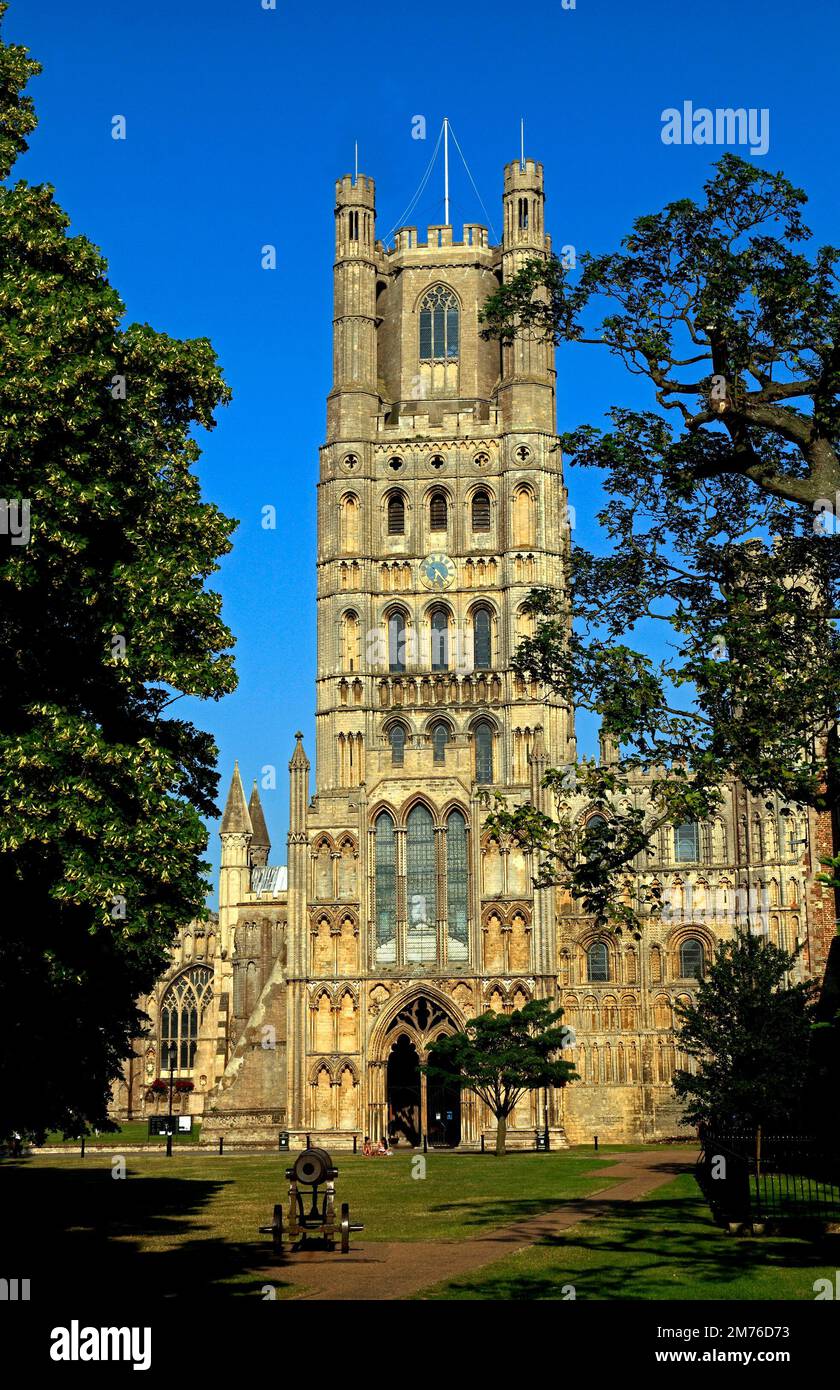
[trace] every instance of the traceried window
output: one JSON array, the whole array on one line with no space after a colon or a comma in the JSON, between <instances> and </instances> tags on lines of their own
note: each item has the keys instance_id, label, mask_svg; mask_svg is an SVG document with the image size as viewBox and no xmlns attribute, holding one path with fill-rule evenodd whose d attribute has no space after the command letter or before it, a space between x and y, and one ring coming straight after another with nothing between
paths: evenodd
<instances>
[{"instance_id":1,"label":"traceried window","mask_svg":"<svg viewBox=\"0 0 840 1390\"><path fill-rule=\"evenodd\" d=\"M696 862L700 859L699 826L695 823L687 822L674 828L674 857L677 862Z\"/></svg>"},{"instance_id":2,"label":"traceried window","mask_svg":"<svg viewBox=\"0 0 840 1390\"><path fill-rule=\"evenodd\" d=\"M475 727L474 732L475 754L475 769L476 781L480 784L493 784L493 728L488 721L482 720Z\"/></svg>"},{"instance_id":3,"label":"traceried window","mask_svg":"<svg viewBox=\"0 0 840 1390\"><path fill-rule=\"evenodd\" d=\"M694 978L698 980L703 979L704 969L704 953L702 941L695 938L690 938L682 942L680 949L680 975L684 978Z\"/></svg>"},{"instance_id":4,"label":"traceried window","mask_svg":"<svg viewBox=\"0 0 840 1390\"><path fill-rule=\"evenodd\" d=\"M471 506L471 523L473 532L489 532L491 528L491 506L489 494L484 490L479 490L473 496Z\"/></svg>"},{"instance_id":5,"label":"traceried window","mask_svg":"<svg viewBox=\"0 0 840 1390\"><path fill-rule=\"evenodd\" d=\"M448 510L447 499L444 493L434 493L430 499L429 508L430 530L434 532L446 531L448 523Z\"/></svg>"},{"instance_id":6,"label":"traceried window","mask_svg":"<svg viewBox=\"0 0 840 1390\"><path fill-rule=\"evenodd\" d=\"M446 746L449 740L449 729L445 723L440 722L435 724L432 730L433 762L437 764L444 764L446 759Z\"/></svg>"},{"instance_id":7,"label":"traceried window","mask_svg":"<svg viewBox=\"0 0 840 1390\"><path fill-rule=\"evenodd\" d=\"M431 666L433 671L444 671L449 669L449 612L444 608L436 608L431 615Z\"/></svg>"},{"instance_id":8,"label":"traceried window","mask_svg":"<svg viewBox=\"0 0 840 1390\"><path fill-rule=\"evenodd\" d=\"M408 918L406 959L414 962L435 961L437 954L437 910L434 824L429 810L422 804L411 809L407 821L407 848L406 897Z\"/></svg>"},{"instance_id":9,"label":"traceried window","mask_svg":"<svg viewBox=\"0 0 840 1390\"><path fill-rule=\"evenodd\" d=\"M161 1003L160 1018L161 1074L174 1070L176 1074L187 1072L193 1068L199 1034L203 1018L212 998L213 970L207 967L193 966L177 977L165 992Z\"/></svg>"},{"instance_id":10,"label":"traceried window","mask_svg":"<svg viewBox=\"0 0 840 1390\"><path fill-rule=\"evenodd\" d=\"M491 616L489 610L482 607L475 611L473 617L473 658L475 670L489 670L492 664L491 639Z\"/></svg>"},{"instance_id":11,"label":"traceried window","mask_svg":"<svg viewBox=\"0 0 840 1390\"><path fill-rule=\"evenodd\" d=\"M448 945L448 959L466 959L468 952L468 881L466 820L460 811L453 811L447 821L446 845Z\"/></svg>"},{"instance_id":12,"label":"traceried window","mask_svg":"<svg viewBox=\"0 0 840 1390\"><path fill-rule=\"evenodd\" d=\"M430 964L469 959L470 884L467 819L461 810L451 811L443 827L436 827L429 808L420 802L409 811L404 832L399 832L389 811L381 810L374 823L374 918L376 925L376 963L392 963L398 960L418 964ZM405 836L404 858L400 856L402 867L398 869L396 842L399 833ZM404 904L405 919L398 920L399 903ZM446 924L445 939L438 926L442 918ZM439 853L437 838L443 836Z\"/></svg>"},{"instance_id":13,"label":"traceried window","mask_svg":"<svg viewBox=\"0 0 840 1390\"><path fill-rule=\"evenodd\" d=\"M393 962L396 958L397 903L396 884L396 864L394 822L389 814L383 810L376 819L375 828L376 959L380 962Z\"/></svg>"},{"instance_id":14,"label":"traceried window","mask_svg":"<svg viewBox=\"0 0 840 1390\"><path fill-rule=\"evenodd\" d=\"M393 493L388 497L387 508L387 529L389 535L403 535L405 531L405 502L401 493Z\"/></svg>"},{"instance_id":15,"label":"traceried window","mask_svg":"<svg viewBox=\"0 0 840 1390\"><path fill-rule=\"evenodd\" d=\"M604 982L609 980L609 960L607 947L604 942L594 942L587 951L587 977L590 982Z\"/></svg>"},{"instance_id":16,"label":"traceried window","mask_svg":"<svg viewBox=\"0 0 840 1390\"><path fill-rule=\"evenodd\" d=\"M424 297L420 306L420 334L419 355L421 361L444 361L457 359L459 355L459 315L458 302L453 292L443 286L435 286Z\"/></svg>"}]
</instances>

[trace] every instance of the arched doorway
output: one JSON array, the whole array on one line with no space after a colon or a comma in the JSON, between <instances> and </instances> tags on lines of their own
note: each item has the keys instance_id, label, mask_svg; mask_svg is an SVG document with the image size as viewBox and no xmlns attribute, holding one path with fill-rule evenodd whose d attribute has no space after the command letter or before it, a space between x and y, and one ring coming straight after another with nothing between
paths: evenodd
<instances>
[{"instance_id":1,"label":"arched doorway","mask_svg":"<svg viewBox=\"0 0 840 1390\"><path fill-rule=\"evenodd\" d=\"M405 1004L386 1026L385 1040L387 1045L385 1115L387 1135L392 1142L419 1146L426 1137L432 1147L456 1147L461 1141L461 1096L459 1087L445 1086L428 1077L421 1068L426 1064L437 1040L459 1026L436 999L420 995Z\"/></svg>"},{"instance_id":2,"label":"arched doorway","mask_svg":"<svg viewBox=\"0 0 840 1390\"><path fill-rule=\"evenodd\" d=\"M421 1142L420 1113L421 1101L421 1084L420 1061L416 1046L404 1033L398 1038L389 1055L387 1065L387 1124L389 1141L396 1143L406 1143L414 1147Z\"/></svg>"}]
</instances>

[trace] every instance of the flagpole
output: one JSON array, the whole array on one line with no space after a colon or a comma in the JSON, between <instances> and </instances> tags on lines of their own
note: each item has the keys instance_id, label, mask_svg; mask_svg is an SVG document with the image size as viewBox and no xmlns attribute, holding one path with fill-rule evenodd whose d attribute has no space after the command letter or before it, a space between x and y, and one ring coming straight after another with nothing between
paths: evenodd
<instances>
[{"instance_id":1,"label":"flagpole","mask_svg":"<svg viewBox=\"0 0 840 1390\"><path fill-rule=\"evenodd\" d=\"M444 164L445 186L445 221L444 225L449 226L449 162L448 139L448 118L444 117Z\"/></svg>"}]
</instances>

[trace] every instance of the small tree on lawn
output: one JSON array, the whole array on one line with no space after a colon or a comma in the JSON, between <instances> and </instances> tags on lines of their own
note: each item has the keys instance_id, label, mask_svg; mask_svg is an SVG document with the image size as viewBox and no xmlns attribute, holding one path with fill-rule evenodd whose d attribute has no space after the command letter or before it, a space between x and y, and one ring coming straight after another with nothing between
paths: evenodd
<instances>
[{"instance_id":1,"label":"small tree on lawn","mask_svg":"<svg viewBox=\"0 0 840 1390\"><path fill-rule=\"evenodd\" d=\"M563 1046L562 1009L553 1010L548 1000L534 1000L510 1014L488 1012L469 1021L463 1031L443 1037L435 1045L425 1070L432 1080L471 1091L488 1106L497 1122L496 1156L505 1154L507 1120L520 1098L528 1091L544 1087L564 1086L567 1081L577 1079L572 1064L559 1058L558 1054Z\"/></svg>"},{"instance_id":2,"label":"small tree on lawn","mask_svg":"<svg viewBox=\"0 0 840 1390\"><path fill-rule=\"evenodd\" d=\"M681 1025L679 1047L698 1063L696 1074L681 1069L674 1074L674 1089L684 1103L684 1119L715 1131L754 1130L789 1124L803 1104L816 987L813 982L790 983L789 976L797 956L752 933L743 933L734 940L720 944L706 979L698 985L696 1003L675 1008Z\"/></svg>"}]
</instances>

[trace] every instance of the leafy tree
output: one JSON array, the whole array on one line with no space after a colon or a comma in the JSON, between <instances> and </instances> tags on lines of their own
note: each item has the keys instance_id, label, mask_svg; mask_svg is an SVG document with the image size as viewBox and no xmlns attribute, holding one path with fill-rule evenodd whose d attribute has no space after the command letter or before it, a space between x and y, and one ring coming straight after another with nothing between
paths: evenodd
<instances>
[{"instance_id":1,"label":"leafy tree","mask_svg":"<svg viewBox=\"0 0 840 1390\"><path fill-rule=\"evenodd\" d=\"M548 1000L532 1000L521 1009L508 1014L488 1012L469 1021L462 1032L447 1035L436 1042L426 1069L431 1079L470 1090L487 1105L497 1122L496 1156L505 1154L507 1120L520 1098L528 1091L544 1087L562 1086L578 1077L572 1065L557 1056L563 1044L562 1010L553 1011Z\"/></svg>"},{"instance_id":2,"label":"leafy tree","mask_svg":"<svg viewBox=\"0 0 840 1390\"><path fill-rule=\"evenodd\" d=\"M603 470L608 502L597 518L607 536L604 555L574 546L562 591L533 591L534 636L521 644L515 664L569 704L596 712L622 755L608 771L585 768L582 790L601 802L609 822L588 845L570 810L555 817L500 810L493 823L542 851L544 880L564 882L602 917L616 916L615 875L659 824L703 818L715 806L725 779L736 774L757 796L773 792L823 811L837 806L840 765L836 736L840 660L836 616L840 610L840 542L827 506L840 482L837 448L840 353L835 248L825 247L809 261L798 247L809 235L800 211L806 196L784 179L726 154L705 187L703 204L684 199L636 222L620 253L583 257L577 283L555 258L533 259L487 302L484 332L507 338L519 331L605 346L652 386L657 411L613 407L606 433L584 424L563 438L564 448L578 466ZM638 634L658 628L663 639L657 660L639 649ZM633 789L643 771L650 799L641 819ZM569 788L569 769L558 769L548 779L559 793Z\"/></svg>"},{"instance_id":3,"label":"leafy tree","mask_svg":"<svg viewBox=\"0 0 840 1390\"><path fill-rule=\"evenodd\" d=\"M758 934L746 933L719 945L706 977L698 986L695 1004L677 1005L680 1048L697 1062L697 1074L682 1070L675 1072L674 1088L684 1103L684 1118L691 1123L719 1132L788 1126L800 1110L804 1093L816 987L813 982L789 983L789 974L795 963L795 954L783 950Z\"/></svg>"},{"instance_id":4,"label":"leafy tree","mask_svg":"<svg viewBox=\"0 0 840 1390\"><path fill-rule=\"evenodd\" d=\"M201 818L215 814L216 751L209 735L165 712L181 694L218 699L235 686L228 630L220 618L220 598L204 585L230 547L231 521L202 499L192 467L201 453L191 434L195 425L212 428L215 408L230 398L208 340L176 341L146 325L123 324L124 305L106 278L104 260L87 238L72 234L50 186L0 185L0 494L10 505L0 543L0 862L0 1132L82 1131L86 1123L104 1125L110 1087L142 1022L134 1002L164 968L175 929L204 910L206 831ZM6 178L35 123L32 101L22 90L40 68L21 47L0 42L0 177Z\"/></svg>"}]
</instances>

